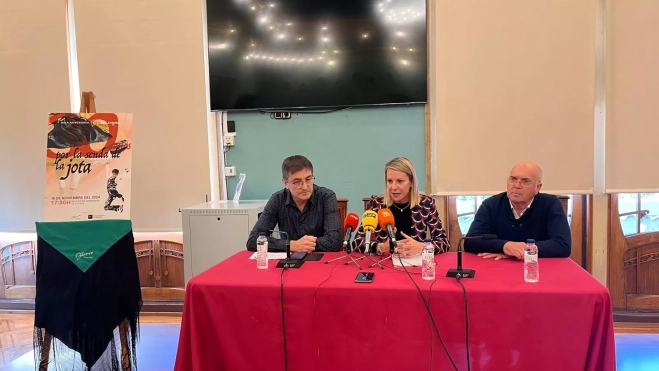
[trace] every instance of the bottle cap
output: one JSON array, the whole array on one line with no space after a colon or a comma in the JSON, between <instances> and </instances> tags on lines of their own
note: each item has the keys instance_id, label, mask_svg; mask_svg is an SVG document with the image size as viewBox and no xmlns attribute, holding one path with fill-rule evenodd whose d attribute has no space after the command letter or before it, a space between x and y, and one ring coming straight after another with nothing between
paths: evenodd
<instances>
[{"instance_id":1,"label":"bottle cap","mask_svg":"<svg viewBox=\"0 0 659 371\"><path fill-rule=\"evenodd\" d=\"M265 232L259 232L259 236L266 236L267 233Z\"/></svg>"},{"instance_id":2,"label":"bottle cap","mask_svg":"<svg viewBox=\"0 0 659 371\"><path fill-rule=\"evenodd\" d=\"M425 240L424 238L424 243L432 243L432 240L430 238L426 238Z\"/></svg>"},{"instance_id":3,"label":"bottle cap","mask_svg":"<svg viewBox=\"0 0 659 371\"><path fill-rule=\"evenodd\" d=\"M535 240L533 239L527 239L526 242L528 244L535 244Z\"/></svg>"}]
</instances>

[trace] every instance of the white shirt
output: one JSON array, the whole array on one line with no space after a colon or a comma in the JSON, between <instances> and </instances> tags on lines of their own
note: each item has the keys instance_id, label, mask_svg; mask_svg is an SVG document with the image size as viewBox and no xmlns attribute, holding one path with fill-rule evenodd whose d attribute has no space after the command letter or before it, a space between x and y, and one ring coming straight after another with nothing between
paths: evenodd
<instances>
[{"instance_id":1,"label":"white shirt","mask_svg":"<svg viewBox=\"0 0 659 371\"><path fill-rule=\"evenodd\" d=\"M525 211L529 209L533 201L533 198L531 201L523 211L518 215L510 200L509 201L512 211L515 217L515 219L519 219L525 212Z\"/></svg>"}]
</instances>

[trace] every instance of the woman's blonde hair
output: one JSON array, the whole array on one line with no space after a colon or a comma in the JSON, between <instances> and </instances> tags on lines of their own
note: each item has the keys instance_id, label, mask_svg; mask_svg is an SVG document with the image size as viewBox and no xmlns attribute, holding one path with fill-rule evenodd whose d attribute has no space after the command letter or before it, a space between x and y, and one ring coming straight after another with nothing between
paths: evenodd
<instances>
[{"instance_id":1,"label":"woman's blonde hair","mask_svg":"<svg viewBox=\"0 0 659 371\"><path fill-rule=\"evenodd\" d=\"M389 208L393 203L393 199L387 189L387 171L389 169L402 172L407 174L411 183L410 196L410 208L417 206L420 201L420 196L417 185L415 169L411 162L406 157L397 157L388 162L385 166L384 171L385 186L384 195L384 202Z\"/></svg>"}]
</instances>

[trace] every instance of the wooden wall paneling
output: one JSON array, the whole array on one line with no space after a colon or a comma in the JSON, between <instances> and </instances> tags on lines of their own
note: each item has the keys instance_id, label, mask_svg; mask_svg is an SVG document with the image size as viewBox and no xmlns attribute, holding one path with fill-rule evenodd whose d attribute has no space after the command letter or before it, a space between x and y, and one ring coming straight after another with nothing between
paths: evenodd
<instances>
[{"instance_id":1,"label":"wooden wall paneling","mask_svg":"<svg viewBox=\"0 0 659 371\"><path fill-rule=\"evenodd\" d=\"M624 252L623 265L625 280L625 294L636 294L638 289L637 286L637 279L638 251L635 249L629 249Z\"/></svg>"},{"instance_id":2,"label":"wooden wall paneling","mask_svg":"<svg viewBox=\"0 0 659 371\"><path fill-rule=\"evenodd\" d=\"M429 104L426 103L424 112L425 124L425 185L426 183L425 192L428 196L429 195L433 194L432 181L432 166L436 166L432 163L432 159L431 152L432 152L431 141L432 132L431 131L431 117L430 115L431 109ZM430 63L427 67L430 68ZM430 87L430 81L428 85Z\"/></svg>"},{"instance_id":3,"label":"wooden wall paneling","mask_svg":"<svg viewBox=\"0 0 659 371\"><path fill-rule=\"evenodd\" d=\"M648 245L637 249L638 251L637 286L637 293L641 295L652 295L656 296L656 299L659 299L659 233L653 233L647 238L653 238L655 239L654 243ZM659 310L659 304L655 307L647 309ZM628 305L630 304L628 300ZM659 303L659 301L654 302Z\"/></svg>"},{"instance_id":4,"label":"wooden wall paneling","mask_svg":"<svg viewBox=\"0 0 659 371\"><path fill-rule=\"evenodd\" d=\"M563 207L566 214L567 214L568 210L568 201L570 197L571 196L561 195L557 195Z\"/></svg>"},{"instance_id":5,"label":"wooden wall paneling","mask_svg":"<svg viewBox=\"0 0 659 371\"><path fill-rule=\"evenodd\" d=\"M153 300L180 301L184 300L185 290L184 262L183 245L177 242L162 240L154 240L154 250L157 269L157 273L155 278L156 282L155 288L151 287L143 288L142 291L145 300Z\"/></svg>"},{"instance_id":6,"label":"wooden wall paneling","mask_svg":"<svg viewBox=\"0 0 659 371\"><path fill-rule=\"evenodd\" d=\"M34 299L36 292L36 254L35 243L32 241L23 241L10 244L0 249L2 278L3 286L2 298L11 299Z\"/></svg>"},{"instance_id":7,"label":"wooden wall paneling","mask_svg":"<svg viewBox=\"0 0 659 371\"><path fill-rule=\"evenodd\" d=\"M457 247L460 239L464 236L462 232L458 221L456 201L456 197L452 196L446 198L446 214L445 229L447 233L449 239L450 247L450 251L457 251Z\"/></svg>"},{"instance_id":8,"label":"wooden wall paneling","mask_svg":"<svg viewBox=\"0 0 659 371\"><path fill-rule=\"evenodd\" d=\"M586 197L587 205L587 212L586 216L587 224L586 238L587 248L586 246L587 254L587 271L592 273L592 269L593 265L592 261L593 257L593 195L589 195Z\"/></svg>"},{"instance_id":9,"label":"wooden wall paneling","mask_svg":"<svg viewBox=\"0 0 659 371\"><path fill-rule=\"evenodd\" d=\"M633 309L646 310L650 309L655 310L659 309L659 295L641 295L627 294L627 309Z\"/></svg>"},{"instance_id":10,"label":"wooden wall paneling","mask_svg":"<svg viewBox=\"0 0 659 371\"><path fill-rule=\"evenodd\" d=\"M346 218L347 214L348 206L348 198L337 198L338 207L340 223L341 223L341 239L345 235L344 222Z\"/></svg>"},{"instance_id":11,"label":"wooden wall paneling","mask_svg":"<svg viewBox=\"0 0 659 371\"><path fill-rule=\"evenodd\" d=\"M651 232L632 235L626 237L627 249L624 254L625 290L627 302L626 309L659 310L659 232Z\"/></svg>"},{"instance_id":12,"label":"wooden wall paneling","mask_svg":"<svg viewBox=\"0 0 659 371\"><path fill-rule=\"evenodd\" d=\"M184 265L184 257L182 244L170 241L160 240L158 246L160 256L161 276L161 283L160 287L165 288L185 288Z\"/></svg>"},{"instance_id":13,"label":"wooden wall paneling","mask_svg":"<svg viewBox=\"0 0 659 371\"><path fill-rule=\"evenodd\" d=\"M183 259L183 247L181 243L163 240L149 240L136 243L136 255L138 258L138 264L143 300L156 301L182 301L185 295Z\"/></svg>"},{"instance_id":14,"label":"wooden wall paneling","mask_svg":"<svg viewBox=\"0 0 659 371\"><path fill-rule=\"evenodd\" d=\"M624 257L627 248L627 244L621 227L618 209L618 194L610 194L608 202L608 223L609 227L608 238L608 266L607 285L609 288L613 309L623 309L627 308L625 282Z\"/></svg>"},{"instance_id":15,"label":"wooden wall paneling","mask_svg":"<svg viewBox=\"0 0 659 371\"><path fill-rule=\"evenodd\" d=\"M584 226L583 224L584 204L582 196L577 195L573 197L572 214L570 226L572 243L572 246L570 258L574 260L578 264L585 268L585 260L586 256L583 250L583 240Z\"/></svg>"},{"instance_id":16,"label":"wooden wall paneling","mask_svg":"<svg viewBox=\"0 0 659 371\"><path fill-rule=\"evenodd\" d=\"M135 248L141 287L156 287L155 272L156 274L155 255L153 245L153 241L150 240L135 242Z\"/></svg>"}]
</instances>

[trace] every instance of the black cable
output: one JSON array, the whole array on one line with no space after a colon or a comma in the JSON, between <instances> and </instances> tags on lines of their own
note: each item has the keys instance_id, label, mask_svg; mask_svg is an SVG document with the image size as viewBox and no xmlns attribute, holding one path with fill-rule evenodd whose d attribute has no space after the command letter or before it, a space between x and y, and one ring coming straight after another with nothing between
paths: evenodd
<instances>
[{"instance_id":1,"label":"black cable","mask_svg":"<svg viewBox=\"0 0 659 371\"><path fill-rule=\"evenodd\" d=\"M319 284L314 292L313 308L312 325L312 329L316 330L315 329L316 303L317 293L321 285L329 281L332 276L333 272L339 265L334 265L334 266L330 272L329 276L323 281ZM314 335L316 341L318 352L320 352L320 350L318 338L315 331L314 332L313 331Z\"/></svg>"},{"instance_id":2,"label":"black cable","mask_svg":"<svg viewBox=\"0 0 659 371\"><path fill-rule=\"evenodd\" d=\"M431 327L430 336L430 370L432 371L433 359L433 332ZM431 284L429 289L428 306L430 309L431 302L432 286L437 282L436 278ZM432 323L429 317L429 323L432 324Z\"/></svg>"},{"instance_id":3,"label":"black cable","mask_svg":"<svg viewBox=\"0 0 659 371\"><path fill-rule=\"evenodd\" d=\"M472 370L471 369L470 366L470 362L469 339L469 330L468 315L468 311L467 294L466 289L464 285L461 281L460 278L461 278L459 273L456 277L457 282L462 286L464 298L465 325L466 337L466 351L468 371Z\"/></svg>"},{"instance_id":4,"label":"black cable","mask_svg":"<svg viewBox=\"0 0 659 371\"><path fill-rule=\"evenodd\" d=\"M285 267L284 267L280 276L281 298L281 307L282 321L283 343L284 358L285 366L285 370L288 371L287 354L286 334L285 327L284 303L284 294L283 275L286 269Z\"/></svg>"},{"instance_id":5,"label":"black cable","mask_svg":"<svg viewBox=\"0 0 659 371\"><path fill-rule=\"evenodd\" d=\"M340 265L334 265L334 266L330 272L330 275L323 281L318 285L314 293L314 306L315 308L316 295L320 286L328 281L332 276L334 269Z\"/></svg>"},{"instance_id":6,"label":"black cable","mask_svg":"<svg viewBox=\"0 0 659 371\"><path fill-rule=\"evenodd\" d=\"M400 254L398 256L400 262L408 276L413 283L417 289L423 300L429 316L431 320L436 334L446 354L454 369L458 371L458 369L448 351L439 332L433 316L432 315L429 304L415 280L414 280L404 264L403 263Z\"/></svg>"}]
</instances>

